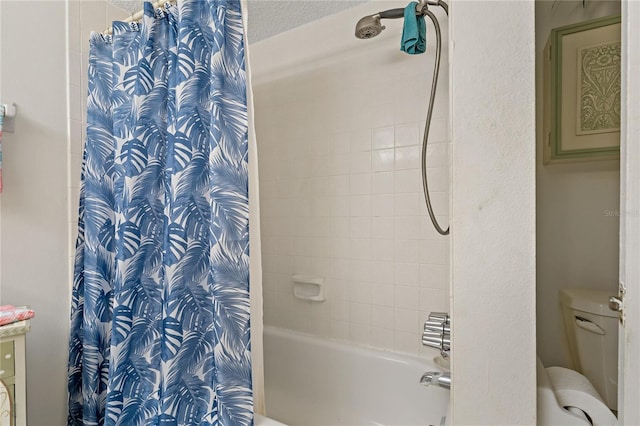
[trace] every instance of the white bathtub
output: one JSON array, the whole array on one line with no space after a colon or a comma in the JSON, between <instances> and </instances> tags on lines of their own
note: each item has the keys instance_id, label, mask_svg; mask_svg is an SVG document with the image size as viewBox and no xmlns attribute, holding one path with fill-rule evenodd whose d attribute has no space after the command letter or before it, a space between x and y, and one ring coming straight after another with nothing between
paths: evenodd
<instances>
[{"instance_id":1,"label":"white bathtub","mask_svg":"<svg viewBox=\"0 0 640 426\"><path fill-rule=\"evenodd\" d=\"M280 422L274 420L270 418L265 417L258 414L254 414L254 426L287 426Z\"/></svg>"},{"instance_id":2,"label":"white bathtub","mask_svg":"<svg viewBox=\"0 0 640 426\"><path fill-rule=\"evenodd\" d=\"M433 362L388 352L372 350L271 327L265 327L264 340L266 409L268 416L289 425L318 425L327 426L350 425L444 425L448 409L449 391L434 387L424 387L418 382L424 372L441 370Z\"/></svg>"}]
</instances>

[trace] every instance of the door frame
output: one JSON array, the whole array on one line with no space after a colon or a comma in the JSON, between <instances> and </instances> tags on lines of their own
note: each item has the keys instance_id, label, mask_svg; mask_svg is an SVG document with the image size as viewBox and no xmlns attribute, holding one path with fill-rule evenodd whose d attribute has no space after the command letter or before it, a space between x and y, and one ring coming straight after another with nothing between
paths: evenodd
<instances>
[{"instance_id":1,"label":"door frame","mask_svg":"<svg viewBox=\"0 0 640 426\"><path fill-rule=\"evenodd\" d=\"M620 281L626 288L624 299L624 311L625 325L619 329L619 415L618 424L640 424L640 405L637 400L640 393L640 343L638 339L640 328L640 142L640 101L640 46L640 1L624 0L622 4L622 76L621 105L620 220Z\"/></svg>"}]
</instances>

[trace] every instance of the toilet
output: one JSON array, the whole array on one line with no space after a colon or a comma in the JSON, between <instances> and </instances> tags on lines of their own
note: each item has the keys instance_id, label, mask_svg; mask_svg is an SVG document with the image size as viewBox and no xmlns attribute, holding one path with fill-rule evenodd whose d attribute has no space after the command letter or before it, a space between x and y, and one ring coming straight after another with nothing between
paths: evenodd
<instances>
[{"instance_id":1,"label":"toilet","mask_svg":"<svg viewBox=\"0 0 640 426\"><path fill-rule=\"evenodd\" d=\"M538 357L537 362L537 417L536 425L541 426L613 426L618 424L617 418L605 403L587 378L576 371L560 367L551 367L545 368Z\"/></svg>"},{"instance_id":2,"label":"toilet","mask_svg":"<svg viewBox=\"0 0 640 426\"><path fill-rule=\"evenodd\" d=\"M610 293L605 291L573 288L560 290L560 300L562 307L565 326L574 369L585 376L592 384L610 409L617 412L618 352L618 313L610 310L608 304Z\"/></svg>"}]
</instances>

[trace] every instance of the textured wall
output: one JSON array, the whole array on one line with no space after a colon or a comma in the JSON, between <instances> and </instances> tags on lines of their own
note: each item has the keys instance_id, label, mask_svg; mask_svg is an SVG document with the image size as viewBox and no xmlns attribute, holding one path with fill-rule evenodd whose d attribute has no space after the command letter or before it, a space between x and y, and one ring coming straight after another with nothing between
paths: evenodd
<instances>
[{"instance_id":1,"label":"textured wall","mask_svg":"<svg viewBox=\"0 0 640 426\"><path fill-rule=\"evenodd\" d=\"M265 323L400 352L436 354L420 345L421 325L430 311L448 311L448 238L437 235L429 221L422 196L419 163L420 146L430 85L434 42L431 28L428 35L430 48L427 55L409 56L399 51L401 21L389 21L385 33L372 40L356 40L352 34L359 17L398 4L393 2L360 6L279 35L251 46L256 108L256 128L259 148L264 271ZM442 223L448 224L449 160L447 134L448 104L447 41L428 154L429 174L435 209ZM326 279L327 301L318 304L293 298L291 276L295 274L319 275ZM447 18L438 12L446 35Z\"/></svg>"},{"instance_id":2,"label":"textured wall","mask_svg":"<svg viewBox=\"0 0 640 426\"><path fill-rule=\"evenodd\" d=\"M534 6L532 2L516 1L495 1L485 2L452 2L451 13L452 42L455 47L451 53L452 117L452 237L453 355L452 359L453 389L453 424L518 425L534 425L536 412L535 303L535 73Z\"/></svg>"},{"instance_id":3,"label":"textured wall","mask_svg":"<svg viewBox=\"0 0 640 426\"><path fill-rule=\"evenodd\" d=\"M617 294L619 223L619 217L606 215L605 211L619 211L620 177L618 160L542 165L542 120L543 50L552 29L558 27L610 15L620 14L620 1L587 2L584 8L581 0L557 2L536 1L536 64L538 128L537 145L537 329L538 353L546 366L554 365L572 368L558 294L560 289L570 287L581 287L608 291L613 295Z\"/></svg>"}]
</instances>

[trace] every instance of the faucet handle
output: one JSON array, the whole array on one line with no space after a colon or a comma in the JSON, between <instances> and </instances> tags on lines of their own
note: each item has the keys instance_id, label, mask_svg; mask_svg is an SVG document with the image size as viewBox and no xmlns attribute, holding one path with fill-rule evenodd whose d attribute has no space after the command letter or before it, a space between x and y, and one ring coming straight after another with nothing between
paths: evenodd
<instances>
[{"instance_id":1,"label":"faucet handle","mask_svg":"<svg viewBox=\"0 0 640 426\"><path fill-rule=\"evenodd\" d=\"M428 321L436 321L441 322L446 324L450 324L450 318L448 313L444 312L431 312L428 317Z\"/></svg>"},{"instance_id":2,"label":"faucet handle","mask_svg":"<svg viewBox=\"0 0 640 426\"><path fill-rule=\"evenodd\" d=\"M447 333L442 336L441 345L441 352L449 352L451 347L451 339L450 334Z\"/></svg>"},{"instance_id":3,"label":"faucet handle","mask_svg":"<svg viewBox=\"0 0 640 426\"><path fill-rule=\"evenodd\" d=\"M430 320L428 319L424 324L424 331L436 331L446 333L450 333L450 324L443 321L435 320Z\"/></svg>"},{"instance_id":4,"label":"faucet handle","mask_svg":"<svg viewBox=\"0 0 640 426\"><path fill-rule=\"evenodd\" d=\"M443 357L448 357L450 352L451 344L451 338L450 334L451 330L451 321L448 313L442 312L431 312L424 324L424 330L422 336L422 344L425 346L432 347L440 350Z\"/></svg>"},{"instance_id":5,"label":"faucet handle","mask_svg":"<svg viewBox=\"0 0 640 426\"><path fill-rule=\"evenodd\" d=\"M441 349L443 342L443 336L441 333L433 331L424 331L422 337L422 341L423 345L431 347L438 349Z\"/></svg>"}]
</instances>

